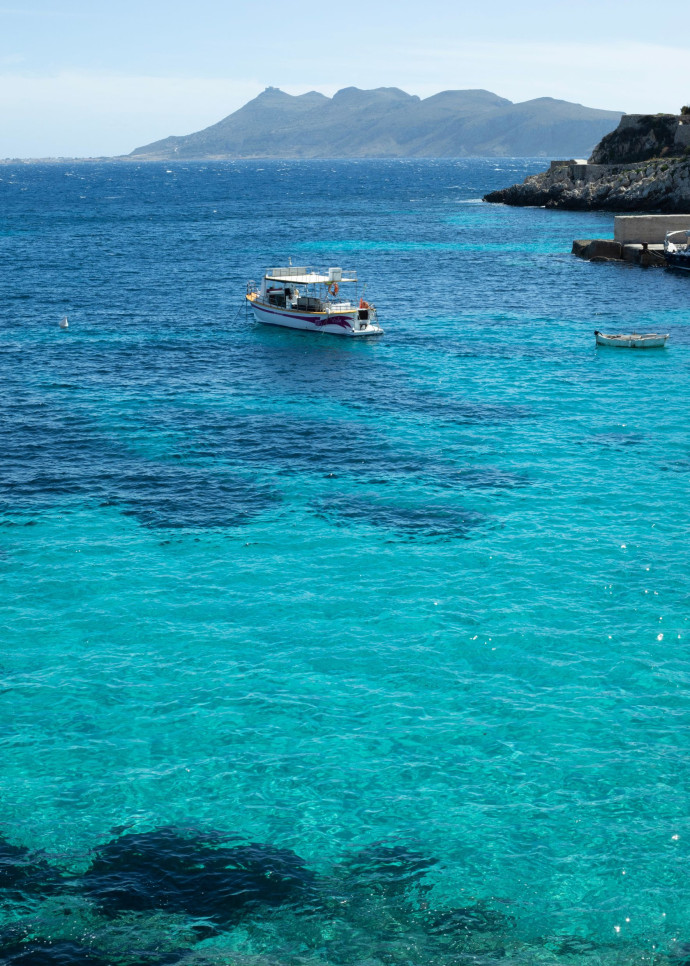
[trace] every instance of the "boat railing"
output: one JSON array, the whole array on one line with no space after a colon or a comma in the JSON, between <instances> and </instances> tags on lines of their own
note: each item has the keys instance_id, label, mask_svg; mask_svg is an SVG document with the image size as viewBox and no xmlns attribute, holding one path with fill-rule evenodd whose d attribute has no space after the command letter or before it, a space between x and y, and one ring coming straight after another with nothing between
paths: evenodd
<instances>
[{"instance_id":1,"label":"boat railing","mask_svg":"<svg viewBox=\"0 0 690 966\"><path fill-rule=\"evenodd\" d=\"M296 276L300 276L304 277L316 275L328 275L330 270L319 269L309 266L286 266L281 267L273 267L267 271L267 276L275 279L288 278ZM333 281L357 282L357 273L353 270L344 269L337 269L341 276L339 279L333 279Z\"/></svg>"},{"instance_id":2,"label":"boat railing","mask_svg":"<svg viewBox=\"0 0 690 966\"><path fill-rule=\"evenodd\" d=\"M295 275L305 275L310 274L313 270L310 268L302 266L291 266L287 267L270 268L269 273L272 278L278 278L289 277Z\"/></svg>"}]
</instances>

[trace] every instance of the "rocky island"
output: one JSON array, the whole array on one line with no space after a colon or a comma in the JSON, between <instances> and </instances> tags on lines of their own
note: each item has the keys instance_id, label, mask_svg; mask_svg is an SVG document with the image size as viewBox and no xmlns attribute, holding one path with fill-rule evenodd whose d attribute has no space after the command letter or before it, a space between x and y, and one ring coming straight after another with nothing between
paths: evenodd
<instances>
[{"instance_id":1,"label":"rocky island","mask_svg":"<svg viewBox=\"0 0 690 966\"><path fill-rule=\"evenodd\" d=\"M690 108L683 108L680 115L624 115L615 130L603 137L588 160L553 161L548 170L527 178L524 183L489 193L485 196L484 201L519 206L537 206L575 210L608 210L624 212L636 211L678 213L690 210Z\"/></svg>"},{"instance_id":2,"label":"rocky island","mask_svg":"<svg viewBox=\"0 0 690 966\"><path fill-rule=\"evenodd\" d=\"M374 158L553 157L587 152L620 120L621 111L607 111L546 97L515 103L486 90L447 90L423 99L393 87L365 91L350 86L329 97L314 91L294 97L272 86L232 114L204 130L181 136L174 136L137 148L127 157L131 160L183 160L293 158Z\"/></svg>"}]
</instances>

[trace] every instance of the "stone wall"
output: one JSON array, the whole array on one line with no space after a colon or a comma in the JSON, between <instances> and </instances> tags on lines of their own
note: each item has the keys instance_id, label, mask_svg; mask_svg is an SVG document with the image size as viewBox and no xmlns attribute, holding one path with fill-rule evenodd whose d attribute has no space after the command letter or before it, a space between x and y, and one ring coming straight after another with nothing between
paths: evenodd
<instances>
[{"instance_id":1,"label":"stone wall","mask_svg":"<svg viewBox=\"0 0 690 966\"><path fill-rule=\"evenodd\" d=\"M658 244L663 243L666 233L679 230L690 229L690 213L686 214L660 215L638 215L618 216L614 217L614 240L621 244Z\"/></svg>"}]
</instances>

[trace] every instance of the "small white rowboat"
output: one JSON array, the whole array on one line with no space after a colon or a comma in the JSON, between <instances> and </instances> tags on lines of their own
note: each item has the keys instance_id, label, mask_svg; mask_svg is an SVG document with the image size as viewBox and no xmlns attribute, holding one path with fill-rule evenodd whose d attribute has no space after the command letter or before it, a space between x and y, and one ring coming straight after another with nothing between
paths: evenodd
<instances>
[{"instance_id":1,"label":"small white rowboat","mask_svg":"<svg viewBox=\"0 0 690 966\"><path fill-rule=\"evenodd\" d=\"M595 330L596 345L632 348L655 348L664 347L669 336L668 334L649 333L641 334L632 333L630 334L605 334Z\"/></svg>"}]
</instances>

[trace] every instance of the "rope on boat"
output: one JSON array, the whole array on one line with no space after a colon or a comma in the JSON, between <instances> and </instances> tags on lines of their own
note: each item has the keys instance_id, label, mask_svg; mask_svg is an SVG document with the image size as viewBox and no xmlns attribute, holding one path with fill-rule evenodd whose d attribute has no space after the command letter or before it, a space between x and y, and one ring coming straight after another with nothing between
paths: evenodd
<instances>
[{"instance_id":1,"label":"rope on boat","mask_svg":"<svg viewBox=\"0 0 690 966\"><path fill-rule=\"evenodd\" d=\"M239 317L241 313L243 308L246 310L247 305L246 300L239 307L236 314L233 319L231 324L235 323ZM246 311L245 311L245 317L246 315Z\"/></svg>"}]
</instances>

